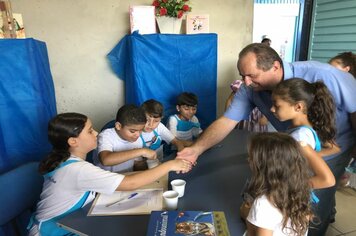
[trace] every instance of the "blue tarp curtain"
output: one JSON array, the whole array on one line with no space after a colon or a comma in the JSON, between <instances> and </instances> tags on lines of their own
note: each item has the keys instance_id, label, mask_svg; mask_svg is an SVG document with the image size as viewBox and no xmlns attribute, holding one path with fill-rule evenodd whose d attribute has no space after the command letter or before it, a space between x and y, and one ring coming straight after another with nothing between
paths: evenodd
<instances>
[{"instance_id":1,"label":"blue tarp curtain","mask_svg":"<svg viewBox=\"0 0 356 236\"><path fill-rule=\"evenodd\" d=\"M19 165L30 161L42 159L46 153L50 150L50 145L47 140L47 126L49 119L53 117L56 113L56 105L54 87L50 70L46 46L44 42L29 38L27 39L1 39L0 42L0 140L0 173Z\"/></svg>"},{"instance_id":2,"label":"blue tarp curtain","mask_svg":"<svg viewBox=\"0 0 356 236\"><path fill-rule=\"evenodd\" d=\"M152 98L158 100L164 105L166 117L172 114L176 113L176 97L181 93L185 91L194 93L198 96L199 100L197 116L201 123L203 128L206 128L210 123L216 119L217 61L217 34L211 34L181 35L171 34L157 34L141 35L135 32L131 35L126 35L108 55L113 71L117 74L119 78L125 81L125 102L139 105L143 102Z\"/></svg>"}]
</instances>

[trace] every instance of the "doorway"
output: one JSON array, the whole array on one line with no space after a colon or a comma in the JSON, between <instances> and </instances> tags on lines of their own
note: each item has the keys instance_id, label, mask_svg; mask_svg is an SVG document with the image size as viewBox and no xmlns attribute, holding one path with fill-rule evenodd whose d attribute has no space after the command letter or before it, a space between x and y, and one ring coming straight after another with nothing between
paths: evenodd
<instances>
[{"instance_id":1,"label":"doorway","mask_svg":"<svg viewBox=\"0 0 356 236\"><path fill-rule=\"evenodd\" d=\"M261 42L262 38L267 38L271 39L271 46L280 56L284 60L288 62L295 61L296 54L298 30L300 19L299 15L300 13L301 5L298 1L284 0L286 1L260 0L255 0L254 7L253 30L253 42Z\"/></svg>"}]
</instances>

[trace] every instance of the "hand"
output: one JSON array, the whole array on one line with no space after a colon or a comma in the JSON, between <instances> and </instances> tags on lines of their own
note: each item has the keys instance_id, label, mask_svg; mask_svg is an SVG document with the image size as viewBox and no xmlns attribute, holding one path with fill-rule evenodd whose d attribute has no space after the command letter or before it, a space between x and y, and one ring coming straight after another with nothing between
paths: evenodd
<instances>
[{"instance_id":1,"label":"hand","mask_svg":"<svg viewBox=\"0 0 356 236\"><path fill-rule=\"evenodd\" d=\"M173 159L175 160L168 161L172 163L171 170L172 171L176 171L177 175L179 173L186 173L190 171L192 167L192 165L189 161L178 159Z\"/></svg>"},{"instance_id":2,"label":"hand","mask_svg":"<svg viewBox=\"0 0 356 236\"><path fill-rule=\"evenodd\" d=\"M198 157L197 151L192 147L186 147L181 151L177 153L177 159L183 159L191 162L191 164L196 165L196 161Z\"/></svg>"},{"instance_id":3,"label":"hand","mask_svg":"<svg viewBox=\"0 0 356 236\"><path fill-rule=\"evenodd\" d=\"M251 206L251 204L247 202L243 202L241 206L240 207L240 217L245 220L246 220L247 217L249 213Z\"/></svg>"},{"instance_id":4,"label":"hand","mask_svg":"<svg viewBox=\"0 0 356 236\"><path fill-rule=\"evenodd\" d=\"M153 160L157 158L157 154L156 151L146 148L144 148L144 151L142 156L148 159L149 159Z\"/></svg>"}]
</instances>

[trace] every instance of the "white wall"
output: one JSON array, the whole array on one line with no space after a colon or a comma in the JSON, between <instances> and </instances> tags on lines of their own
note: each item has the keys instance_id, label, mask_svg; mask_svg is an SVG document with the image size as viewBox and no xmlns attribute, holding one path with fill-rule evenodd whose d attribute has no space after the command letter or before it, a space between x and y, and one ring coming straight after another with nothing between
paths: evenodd
<instances>
[{"instance_id":1,"label":"white wall","mask_svg":"<svg viewBox=\"0 0 356 236\"><path fill-rule=\"evenodd\" d=\"M58 113L72 111L83 113L89 116L98 130L108 121L114 119L117 109L124 104L124 84L110 69L106 56L125 34L129 33L129 22L128 11L129 5L150 5L152 0L138 0L134 1L122 0L107 0L103 1L85 0L11 0L13 13L22 13L27 38L31 37L46 42L48 50L51 69L55 87ZM246 45L252 41L253 0L227 0L223 1L203 0L192 0L191 4L193 9L192 13L210 14L210 31L218 34L218 115L222 114L225 100L230 92L229 84L234 80L239 78L236 66L238 52Z\"/></svg>"}]
</instances>

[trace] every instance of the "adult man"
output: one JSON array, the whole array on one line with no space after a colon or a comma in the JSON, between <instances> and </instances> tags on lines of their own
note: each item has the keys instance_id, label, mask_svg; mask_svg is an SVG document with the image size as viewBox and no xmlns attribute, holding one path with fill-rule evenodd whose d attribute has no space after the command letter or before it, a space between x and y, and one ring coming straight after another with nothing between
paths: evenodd
<instances>
[{"instance_id":1,"label":"adult man","mask_svg":"<svg viewBox=\"0 0 356 236\"><path fill-rule=\"evenodd\" d=\"M338 70L327 64L316 62L299 62L291 63L283 62L276 52L270 47L263 44L254 43L247 46L240 52L237 66L241 76L245 83L236 94L230 106L224 115L211 124L203 133L193 146L184 149L178 153L178 158L186 159L194 163L200 154L226 137L239 121L246 119L253 108L257 106L278 131L284 131L289 127L289 122L281 122L276 119L270 110L272 105L271 96L271 90L279 83L283 80L295 77L302 78L310 82L314 82L319 80L323 81L330 91L334 98L337 109L336 120L337 132L336 142L341 148L342 152L332 156L324 157L334 174L336 179L340 177L345 167L350 159L349 153L354 144L355 139L356 115L356 80L349 74ZM335 194L336 186L328 189L324 189L317 193L320 199L316 212L320 219L321 223L316 225L317 229L309 229L309 235L322 235L326 232L332 207L332 200Z\"/></svg>"}]
</instances>

